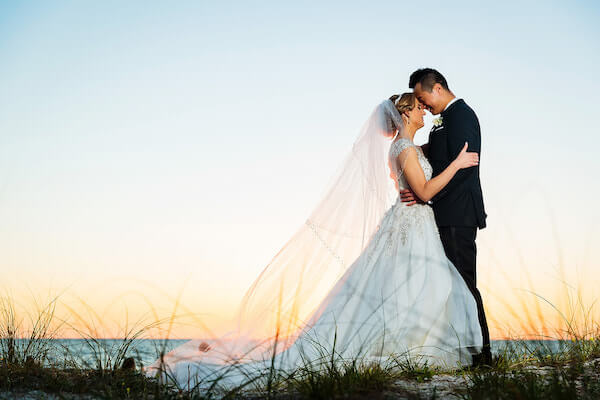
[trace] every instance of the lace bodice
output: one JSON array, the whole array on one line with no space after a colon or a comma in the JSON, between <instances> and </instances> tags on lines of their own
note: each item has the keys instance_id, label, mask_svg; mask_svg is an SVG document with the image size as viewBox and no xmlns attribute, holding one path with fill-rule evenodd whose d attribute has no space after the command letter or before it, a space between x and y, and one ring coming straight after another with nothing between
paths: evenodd
<instances>
[{"instance_id":1,"label":"lace bodice","mask_svg":"<svg viewBox=\"0 0 600 400\"><path fill-rule=\"evenodd\" d=\"M433 170L429 162L424 155L420 147L415 145L410 139L400 138L392 142L389 153L390 165L393 173L398 183L398 190L409 188L409 186L402 172L401 158L398 157L403 151L411 147L415 148L420 165L423 170L426 180L430 180L432 176Z\"/></svg>"},{"instance_id":2,"label":"lace bodice","mask_svg":"<svg viewBox=\"0 0 600 400\"><path fill-rule=\"evenodd\" d=\"M428 221L434 221L433 210L428 205L418 204L408 207L400 199L399 194L397 202L391 209L392 218L395 222L390 225L391 230L400 234L396 237L405 245L411 235L417 235L421 237L424 235L423 227L428 225ZM389 158L392 175L397 182L397 187L398 191L409 188L411 188L402 172L403 164L406 154L401 157L401 153L405 150L412 147L416 151L419 163L424 173L426 180L430 180L433 172L432 167L424 155L420 147L414 145L410 139L400 138L392 142L389 152ZM387 247L390 248L394 244L390 242Z\"/></svg>"}]
</instances>

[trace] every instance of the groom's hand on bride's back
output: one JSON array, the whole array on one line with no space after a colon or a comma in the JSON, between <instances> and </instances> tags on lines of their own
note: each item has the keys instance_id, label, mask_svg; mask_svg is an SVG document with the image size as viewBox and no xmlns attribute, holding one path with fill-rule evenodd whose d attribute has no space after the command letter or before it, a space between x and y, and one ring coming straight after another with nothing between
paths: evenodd
<instances>
[{"instance_id":1,"label":"groom's hand on bride's back","mask_svg":"<svg viewBox=\"0 0 600 400\"><path fill-rule=\"evenodd\" d=\"M416 196L412 190L408 189L404 189L399 192L400 193L401 201L405 203L408 203L407 206L411 206L418 203L420 204L424 204L423 201Z\"/></svg>"}]
</instances>

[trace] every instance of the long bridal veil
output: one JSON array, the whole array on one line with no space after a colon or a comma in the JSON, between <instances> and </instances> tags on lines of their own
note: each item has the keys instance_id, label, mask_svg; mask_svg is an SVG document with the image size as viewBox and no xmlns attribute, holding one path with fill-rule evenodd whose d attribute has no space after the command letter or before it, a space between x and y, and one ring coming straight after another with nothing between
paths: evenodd
<instances>
[{"instance_id":1,"label":"long bridal veil","mask_svg":"<svg viewBox=\"0 0 600 400\"><path fill-rule=\"evenodd\" d=\"M377 106L363 126L353 146L324 195L303 225L267 266L245 295L238 316L238 331L249 337L264 338L277 335L280 340L293 341L308 321L308 317L317 318L313 313L337 281L361 253L378 226L384 214L391 206L398 196L387 160L391 142L398 129L403 129L402 119L391 101L387 100Z\"/></svg>"},{"instance_id":2,"label":"long bridal veil","mask_svg":"<svg viewBox=\"0 0 600 400\"><path fill-rule=\"evenodd\" d=\"M264 359L266 355L282 351L291 346L301 333L317 320L328 294L366 247L386 212L397 198L396 181L388 164L388 154L392 140L403 128L401 117L390 100L386 100L375 108L363 126L349 153L339 168L324 196L318 203L306 221L261 273L244 296L230 334L224 337L193 340L174 350L156 363L163 362L173 365L181 360L193 361L215 365Z\"/></svg>"}]
</instances>

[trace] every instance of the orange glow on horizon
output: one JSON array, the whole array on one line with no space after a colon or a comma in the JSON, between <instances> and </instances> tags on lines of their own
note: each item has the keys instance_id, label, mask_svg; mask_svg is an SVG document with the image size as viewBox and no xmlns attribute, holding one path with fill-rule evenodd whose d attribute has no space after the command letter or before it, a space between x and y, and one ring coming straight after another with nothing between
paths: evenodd
<instances>
[{"instance_id":1,"label":"orange glow on horizon","mask_svg":"<svg viewBox=\"0 0 600 400\"><path fill-rule=\"evenodd\" d=\"M175 301L168 307L156 307L149 304L113 301L103 304L96 299L93 303L65 301L58 297L54 313L57 338L78 338L82 337L119 338L129 336L138 331L144 331L140 337L158 339L168 338L175 339L202 338L207 339L218 338L233 330L237 308L234 304L225 304L218 308L213 308L210 314L193 313L189 305ZM544 298L529 291L522 291L505 300L495 292L482 289L492 340L509 339L563 339L576 337L589 337L598 333L599 311L591 307L593 300L585 295L584 290L565 289L555 291L553 298ZM286 341L298 334L302 313L298 307L288 315L278 317L278 335L281 340ZM38 300L34 306L23 306L23 298L13 302L22 323L22 333L31 329L31 323L25 315L37 316L46 303ZM277 333L262 330L257 326L255 339L263 340L272 337ZM124 296L130 301L132 296Z\"/></svg>"}]
</instances>

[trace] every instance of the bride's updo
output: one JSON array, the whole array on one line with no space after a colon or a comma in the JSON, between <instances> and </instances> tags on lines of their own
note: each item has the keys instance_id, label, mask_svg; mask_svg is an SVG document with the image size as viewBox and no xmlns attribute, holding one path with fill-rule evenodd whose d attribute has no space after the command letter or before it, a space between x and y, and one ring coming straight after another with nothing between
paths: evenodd
<instances>
[{"instance_id":1,"label":"bride's updo","mask_svg":"<svg viewBox=\"0 0 600 400\"><path fill-rule=\"evenodd\" d=\"M390 97L390 100L394 103L395 107L401 115L408 111L411 111L414 107L416 103L416 98L413 92L407 92L400 95L395 94Z\"/></svg>"},{"instance_id":2,"label":"bride's updo","mask_svg":"<svg viewBox=\"0 0 600 400\"><path fill-rule=\"evenodd\" d=\"M401 116L405 113L412 110L416 104L416 98L413 92L408 92L400 95L396 94L392 95L389 99L394 105L396 109ZM391 116L388 116L387 121L387 128L385 136L391 138L395 137L398 128L396 125L396 119Z\"/></svg>"}]
</instances>

